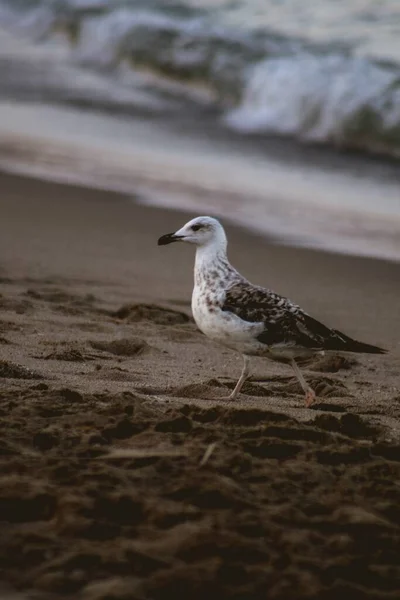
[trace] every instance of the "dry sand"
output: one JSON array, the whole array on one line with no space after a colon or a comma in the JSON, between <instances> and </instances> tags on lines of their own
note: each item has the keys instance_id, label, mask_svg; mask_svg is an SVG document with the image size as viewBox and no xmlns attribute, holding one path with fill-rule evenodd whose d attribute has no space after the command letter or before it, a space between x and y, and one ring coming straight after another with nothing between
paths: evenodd
<instances>
[{"instance_id":1,"label":"dry sand","mask_svg":"<svg viewBox=\"0 0 400 600\"><path fill-rule=\"evenodd\" d=\"M400 265L279 246L234 227L228 227L231 261L253 281L288 295L317 317L355 337L390 349L388 356L335 357L309 366L305 373L321 396L312 410L304 409L301 391L286 368L255 359L254 375L238 402L230 404L217 401L236 383L242 359L206 340L190 318L193 249L182 246L160 248L155 244L159 235L174 230L192 215L140 206L126 196L2 175L0 205L0 371L1 459L0 498L0 579L15 588L69 598L144 600L224 598L324 599L398 598L400 586L400 464L399 325Z\"/></svg>"}]
</instances>

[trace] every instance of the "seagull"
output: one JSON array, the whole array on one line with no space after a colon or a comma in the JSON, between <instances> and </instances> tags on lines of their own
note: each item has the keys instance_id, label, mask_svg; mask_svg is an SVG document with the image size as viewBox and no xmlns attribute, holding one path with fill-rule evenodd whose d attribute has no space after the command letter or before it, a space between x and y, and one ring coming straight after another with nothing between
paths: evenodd
<instances>
[{"instance_id":1,"label":"seagull","mask_svg":"<svg viewBox=\"0 0 400 600\"><path fill-rule=\"evenodd\" d=\"M295 303L271 290L252 284L229 263L227 256L227 238L223 227L217 219L207 216L201 216L191 220L174 233L164 235L158 239L158 245L166 245L175 242L187 242L196 246L193 289L191 306L194 319L199 329L209 338L243 355L243 368L239 379L228 399L235 401L250 373L250 356L259 356L287 364L291 366L304 392L306 407L310 407L316 398L315 392L306 382L296 360L310 358L328 351L381 354L386 353L384 349L354 340L337 330L329 328L305 312Z\"/></svg>"}]
</instances>

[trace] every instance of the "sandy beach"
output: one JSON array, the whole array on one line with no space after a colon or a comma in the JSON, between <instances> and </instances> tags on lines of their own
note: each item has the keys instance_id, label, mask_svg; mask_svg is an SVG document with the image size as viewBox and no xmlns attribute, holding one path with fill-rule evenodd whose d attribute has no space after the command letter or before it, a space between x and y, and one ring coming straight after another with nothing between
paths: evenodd
<instances>
[{"instance_id":1,"label":"sandy beach","mask_svg":"<svg viewBox=\"0 0 400 600\"><path fill-rule=\"evenodd\" d=\"M228 224L230 261L251 280L288 296L317 318L357 339L388 348L387 356L330 357L309 365L305 373L320 397L313 409L304 409L301 391L288 369L259 359L253 361L254 372L238 402L229 404L217 400L233 387L241 368L241 358L204 338L189 315L194 249L185 246L157 247L158 236L175 230L195 214L140 205L130 196L2 174L0 202L0 386L1 442L0 511L1 517L0 580L14 588L52 598L159 600L171 598L250 600L254 598L331 600L350 596L353 600L397 598L400 587L400 393L399 389L400 327L400 264L280 245Z\"/></svg>"}]
</instances>

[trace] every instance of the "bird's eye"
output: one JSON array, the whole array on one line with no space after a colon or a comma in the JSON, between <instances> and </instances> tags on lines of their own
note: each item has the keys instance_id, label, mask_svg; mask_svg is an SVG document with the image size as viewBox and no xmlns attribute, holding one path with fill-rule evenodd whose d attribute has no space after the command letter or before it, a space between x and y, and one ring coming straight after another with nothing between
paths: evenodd
<instances>
[{"instance_id":1,"label":"bird's eye","mask_svg":"<svg viewBox=\"0 0 400 600\"><path fill-rule=\"evenodd\" d=\"M201 225L200 225L196 224L198 225L193 225L191 226L191 230L195 232L201 229Z\"/></svg>"}]
</instances>

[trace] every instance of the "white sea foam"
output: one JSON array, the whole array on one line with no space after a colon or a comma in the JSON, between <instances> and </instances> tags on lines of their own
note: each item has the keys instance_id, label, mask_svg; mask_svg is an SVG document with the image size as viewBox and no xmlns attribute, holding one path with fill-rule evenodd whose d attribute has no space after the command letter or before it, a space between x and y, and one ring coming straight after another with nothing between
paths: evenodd
<instances>
[{"instance_id":1,"label":"white sea foam","mask_svg":"<svg viewBox=\"0 0 400 600\"><path fill-rule=\"evenodd\" d=\"M65 31L71 43L71 58L81 65L109 70L115 91L110 108L117 97L121 63L129 64L133 73L152 72L151 91L156 94L158 78L160 94L164 93L166 79L170 80L169 94L196 99L193 88L207 90L208 101L223 111L223 122L237 131L286 135L302 140L400 155L400 41L400 14L397 1L381 0L378 7L370 0L350 0L347 4L316 0L312 8L299 0L276 3L271 0L229 3L224 0L201 3L195 0L177 0L171 3L155 0L64 0L60 3L43 0L0 0L0 19L42 37ZM133 87L144 83L137 76L123 82ZM391 52L382 52L382 39L390 40ZM391 63L381 63L381 57L390 59ZM92 101L95 105L99 98L94 94ZM125 105L126 91L121 89Z\"/></svg>"},{"instance_id":2,"label":"white sea foam","mask_svg":"<svg viewBox=\"0 0 400 600\"><path fill-rule=\"evenodd\" d=\"M108 70L115 90L110 107L117 98L121 64L129 65L134 74L149 72L153 75L151 83L152 93L166 92L165 81L171 82L167 93L197 100L193 88L207 90L207 100L223 111L223 122L237 131L285 135L304 140L395 155L400 155L400 43L396 46L393 39L400 39L400 15L394 2L382 0L379 11L370 0L353 0L339 7L326 0L316 0L311 11L307 9L307 3L291 0L278 4L272 0L230 3L220 0L203 4L192 0L165 2L158 0L65 0L61 2L0 0L0 17L24 30L52 36L64 29L70 41L71 57L77 64ZM391 41L392 53L372 52L384 33ZM137 77L123 82L132 87L143 85L143 79ZM381 63L382 55L393 62ZM95 105L99 98L94 94L91 100ZM121 89L124 99L125 104L126 90ZM374 28L365 25L374 22ZM104 95L100 102L104 108Z\"/></svg>"},{"instance_id":3,"label":"white sea foam","mask_svg":"<svg viewBox=\"0 0 400 600\"><path fill-rule=\"evenodd\" d=\"M240 106L226 114L225 123L238 130L249 132L267 132L285 135L291 135L303 140L332 142L336 145L349 145L369 148L391 146L394 132L400 128L400 74L387 66L370 63L365 59L336 55L318 56L305 53L298 56L267 59L250 69L242 100ZM395 152L400 152L400 146Z\"/></svg>"},{"instance_id":4,"label":"white sea foam","mask_svg":"<svg viewBox=\"0 0 400 600\"><path fill-rule=\"evenodd\" d=\"M397 183L366 179L364 172L360 176L322 170L312 165L289 166L257 152L244 152L240 142L232 145L210 133L205 137L189 129L182 131L167 122L136 119L128 119L77 112L72 109L50 107L45 105L27 105L14 102L0 105L0 168L66 182L72 182L139 195L142 201L151 204L213 214L238 223L287 242L351 253L400 260L400 221Z\"/></svg>"},{"instance_id":5,"label":"white sea foam","mask_svg":"<svg viewBox=\"0 0 400 600\"><path fill-rule=\"evenodd\" d=\"M359 173L324 171L323 161L309 166L298 151L296 160L274 159L272 142L264 154L252 137L251 144L229 132L219 138L214 115L236 132L276 135L383 152L396 156L400 151L400 68L397 63L384 63L366 54L353 38L354 48L346 51L339 44L316 46L315 28L303 27L308 40L296 39L308 3L293 0L227 4L222 0L186 0L170 2L158 0L63 0L59 2L20 0L0 0L0 18L18 34L0 32L0 95L14 102L15 113L2 104L0 137L1 167L134 193L140 188L143 198L153 203L222 215L259 231L273 233L282 239L344 251L400 259L400 203L394 167L390 178L368 176L368 162ZM291 5L298 14L279 28L285 35L268 30ZM328 0L316 0L309 22L328 28L319 11ZM85 105L86 114L53 107L59 104ZM44 103L43 107L15 104L15 98ZM138 121L133 115L158 116L154 123ZM382 15L388 16L388 0L382 1ZM348 41L351 28L348 22L344 29ZM33 44L27 36L31 30L37 43ZM164 129L173 114L173 128ZM108 116L92 113L106 108ZM382 30L384 17L374 23ZM188 128L188 115L197 126ZM362 0L349 0L352 8ZM122 112L131 118L121 119Z\"/></svg>"}]
</instances>

